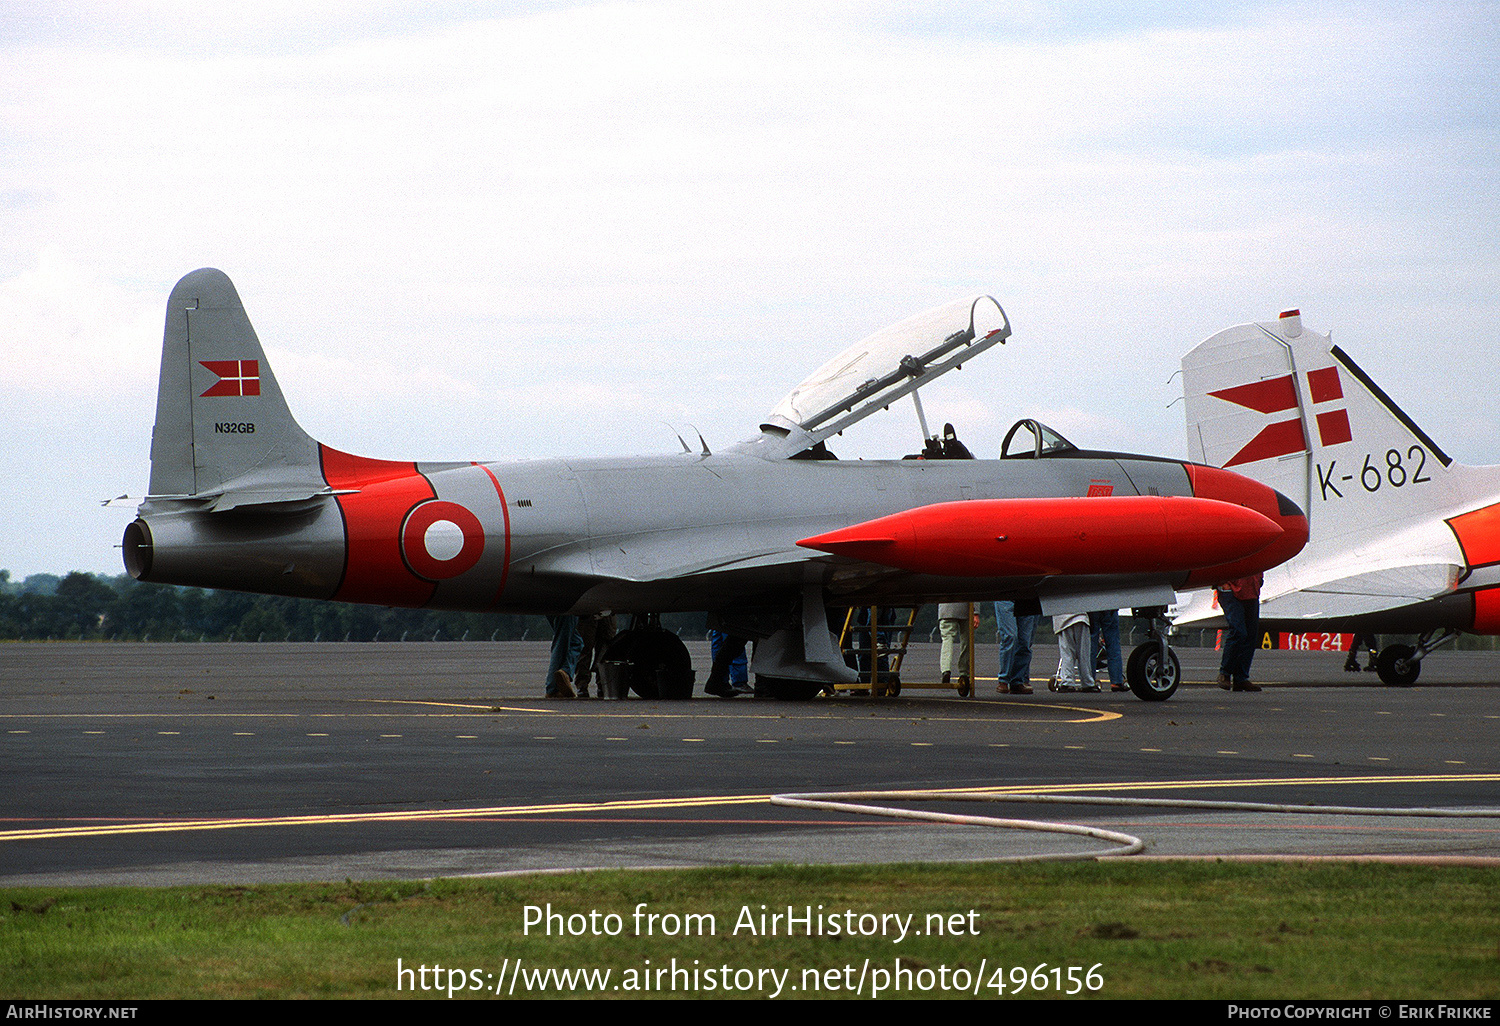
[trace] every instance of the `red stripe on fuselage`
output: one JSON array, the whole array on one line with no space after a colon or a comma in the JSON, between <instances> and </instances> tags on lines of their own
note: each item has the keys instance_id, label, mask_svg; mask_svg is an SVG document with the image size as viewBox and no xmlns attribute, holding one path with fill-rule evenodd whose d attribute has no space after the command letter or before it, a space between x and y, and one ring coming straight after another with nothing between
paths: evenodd
<instances>
[{"instance_id":1,"label":"red stripe on fuselage","mask_svg":"<svg viewBox=\"0 0 1500 1026\"><path fill-rule=\"evenodd\" d=\"M504 564L502 569L501 580L496 592L494 603L498 604L500 598L503 594L508 575L511 551L511 531L509 519L507 502L502 488L496 476L488 467L477 462L473 464L484 470L492 482L498 495L503 518L504 540Z\"/></svg>"},{"instance_id":2,"label":"red stripe on fuselage","mask_svg":"<svg viewBox=\"0 0 1500 1026\"><path fill-rule=\"evenodd\" d=\"M352 494L336 496L345 523L346 553L344 577L333 598L342 601L413 607L425 605L432 597L436 585L414 576L402 558L400 547L400 529L405 516L416 504L436 497L431 484L417 469L415 464L362 458L320 445L323 473L328 485L335 490L358 489Z\"/></svg>"}]
</instances>

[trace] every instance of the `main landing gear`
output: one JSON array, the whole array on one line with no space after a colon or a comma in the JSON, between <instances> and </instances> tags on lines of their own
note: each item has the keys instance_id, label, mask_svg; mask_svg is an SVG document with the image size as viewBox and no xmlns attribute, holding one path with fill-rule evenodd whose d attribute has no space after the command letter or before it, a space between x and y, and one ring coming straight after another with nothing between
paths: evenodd
<instances>
[{"instance_id":1,"label":"main landing gear","mask_svg":"<svg viewBox=\"0 0 1500 1026\"><path fill-rule=\"evenodd\" d=\"M1181 681L1181 670L1179 658L1168 645L1166 607L1152 607L1134 610L1134 616L1150 620L1150 640L1136 647L1131 653L1126 664L1126 678L1131 691L1142 701L1163 701L1173 696Z\"/></svg>"},{"instance_id":2,"label":"main landing gear","mask_svg":"<svg viewBox=\"0 0 1500 1026\"><path fill-rule=\"evenodd\" d=\"M619 634L606 652L604 658L606 666L612 663L622 664L626 685L642 698L687 699L693 697L694 677L690 654L678 635L661 627L659 614L633 615L630 627Z\"/></svg>"},{"instance_id":3,"label":"main landing gear","mask_svg":"<svg viewBox=\"0 0 1500 1026\"><path fill-rule=\"evenodd\" d=\"M1421 660L1438 648L1455 640L1459 635L1458 631L1447 630L1433 642L1433 630L1420 635L1416 647L1398 644L1392 644L1382 647L1376 660L1376 668L1381 682L1393 686L1410 686L1415 684L1420 673Z\"/></svg>"}]
</instances>

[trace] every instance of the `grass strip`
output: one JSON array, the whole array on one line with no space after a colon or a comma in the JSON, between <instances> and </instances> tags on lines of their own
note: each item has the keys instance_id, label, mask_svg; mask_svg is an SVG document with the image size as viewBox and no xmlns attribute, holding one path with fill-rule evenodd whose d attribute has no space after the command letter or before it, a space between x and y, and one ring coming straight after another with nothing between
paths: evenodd
<instances>
[{"instance_id":1,"label":"grass strip","mask_svg":"<svg viewBox=\"0 0 1500 1026\"><path fill-rule=\"evenodd\" d=\"M846 997L886 984L882 997L1056 997L1077 987L1077 997L1235 999L1475 999L1500 997L1500 869L1359 863L1148 863L1123 860L1094 863L732 868L673 871L631 871L419 882L146 888L33 888L0 890L0 996L31 999L296 998L494 998L495 989L517 996ZM598 970L590 980L558 978L557 971Z\"/></svg>"}]
</instances>

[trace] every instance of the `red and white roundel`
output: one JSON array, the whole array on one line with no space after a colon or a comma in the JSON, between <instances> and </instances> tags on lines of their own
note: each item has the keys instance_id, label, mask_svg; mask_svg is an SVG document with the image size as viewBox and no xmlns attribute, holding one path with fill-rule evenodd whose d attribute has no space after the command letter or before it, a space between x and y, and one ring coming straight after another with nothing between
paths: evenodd
<instances>
[{"instance_id":1,"label":"red and white roundel","mask_svg":"<svg viewBox=\"0 0 1500 1026\"><path fill-rule=\"evenodd\" d=\"M409 567L420 577L433 581L451 579L471 569L481 557L484 547L484 530L478 518L463 506L445 500L429 500L415 506L408 514L401 530L402 553Z\"/></svg>"}]
</instances>

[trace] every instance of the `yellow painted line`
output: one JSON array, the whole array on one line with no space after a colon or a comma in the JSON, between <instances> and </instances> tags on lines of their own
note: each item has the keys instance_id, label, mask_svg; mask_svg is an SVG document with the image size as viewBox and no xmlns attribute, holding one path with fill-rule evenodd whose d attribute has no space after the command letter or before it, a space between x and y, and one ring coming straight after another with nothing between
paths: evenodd
<instances>
[{"instance_id":1,"label":"yellow painted line","mask_svg":"<svg viewBox=\"0 0 1500 1026\"><path fill-rule=\"evenodd\" d=\"M621 712L583 711L570 713L559 709L480 705L420 701L358 699L364 703L420 706L433 709L462 709L458 712L282 713L256 712L32 713L0 713L0 720L100 720L228 718L255 719L363 719L420 716L425 719L468 718L505 713L540 714L597 721L611 719L692 720L828 720L867 719L870 713L887 712L878 719L910 719L910 713L863 701L830 705L814 703L809 713L666 713L627 705ZM996 703L995 709L1026 711L1021 716L925 716L926 722L975 724L1034 723L1094 724L1120 719L1125 715L1112 710L1046 703ZM1054 712L1074 713L1076 717L1053 719L1045 715Z\"/></svg>"},{"instance_id":2,"label":"yellow painted line","mask_svg":"<svg viewBox=\"0 0 1500 1026\"><path fill-rule=\"evenodd\" d=\"M98 837L265 827L318 826L390 822L438 822L460 820L761 804L770 801L770 794L753 795L707 796L535 805L429 809L397 811L140 822L0 831L0 842L81 837ZM1500 773L1481 774L1412 774L1359 777L1267 778L1190 781L1104 782L1089 784L1019 785L925 789L935 794L989 793L994 794L1069 794L1140 790L1191 790L1195 789L1326 785L1333 784L1500 782Z\"/></svg>"},{"instance_id":3,"label":"yellow painted line","mask_svg":"<svg viewBox=\"0 0 1500 1026\"><path fill-rule=\"evenodd\" d=\"M546 714L593 720L616 718L744 720L837 719L843 714L862 714L888 708L877 703L855 702L840 702L832 707L819 703L812 703L809 714L781 713L666 713L647 709L607 712L594 707L571 713L562 709L477 705L473 704L410 700L356 699L361 703L409 705L466 709L486 713L498 711ZM1101 709L1044 703L1002 703L995 707L1009 709L1031 709L1041 713L1059 710L1081 714L1088 719L1061 721L1083 723L1102 722L1122 718L1122 713ZM927 716L928 722L987 723L1008 721L1001 717L941 716ZM892 718L905 718L906 714L891 709Z\"/></svg>"},{"instance_id":4,"label":"yellow painted line","mask_svg":"<svg viewBox=\"0 0 1500 1026\"><path fill-rule=\"evenodd\" d=\"M160 821L103 825L0 831L0 841L80 837L96 837L263 827L318 826L387 822L411 822L609 812L756 804L768 803L770 795L756 795L610 801L597 803L563 803L548 805L486 807L463 809L438 809L359 813Z\"/></svg>"},{"instance_id":5,"label":"yellow painted line","mask_svg":"<svg viewBox=\"0 0 1500 1026\"><path fill-rule=\"evenodd\" d=\"M1231 755L1235 755L1240 754L1238 751L1224 750L1220 750L1215 754Z\"/></svg>"},{"instance_id":6,"label":"yellow painted line","mask_svg":"<svg viewBox=\"0 0 1500 1026\"><path fill-rule=\"evenodd\" d=\"M397 700L355 699L356 702L465 709L483 712L505 711L544 714L558 714L562 710L550 708L515 707L466 703L417 700Z\"/></svg>"}]
</instances>

